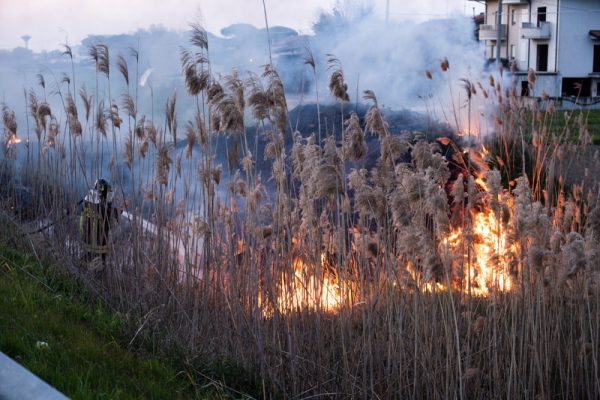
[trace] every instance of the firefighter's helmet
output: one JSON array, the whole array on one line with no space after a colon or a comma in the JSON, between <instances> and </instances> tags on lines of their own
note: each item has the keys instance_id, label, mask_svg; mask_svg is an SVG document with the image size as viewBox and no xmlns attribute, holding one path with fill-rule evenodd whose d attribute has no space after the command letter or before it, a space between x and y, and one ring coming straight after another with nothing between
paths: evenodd
<instances>
[{"instance_id":1,"label":"firefighter's helmet","mask_svg":"<svg viewBox=\"0 0 600 400\"><path fill-rule=\"evenodd\" d=\"M101 178L97 180L96 181L94 185L94 190L98 192L102 198L106 199L108 195L109 192L111 192L111 188L107 181Z\"/></svg>"}]
</instances>

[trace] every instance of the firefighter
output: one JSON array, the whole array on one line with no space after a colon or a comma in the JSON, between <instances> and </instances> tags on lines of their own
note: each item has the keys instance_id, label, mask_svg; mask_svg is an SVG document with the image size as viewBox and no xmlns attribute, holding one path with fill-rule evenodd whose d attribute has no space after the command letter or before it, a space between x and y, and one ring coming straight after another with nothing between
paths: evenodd
<instances>
[{"instance_id":1,"label":"firefighter","mask_svg":"<svg viewBox=\"0 0 600 400\"><path fill-rule=\"evenodd\" d=\"M118 221L118 214L117 209L113 207L113 193L110 186L106 180L102 179L98 179L83 200L84 205L82 213L80 217L80 233L84 243L84 247L89 259L93 259L97 257L101 257L103 266L105 265L108 248L108 236L113 219Z\"/></svg>"}]
</instances>

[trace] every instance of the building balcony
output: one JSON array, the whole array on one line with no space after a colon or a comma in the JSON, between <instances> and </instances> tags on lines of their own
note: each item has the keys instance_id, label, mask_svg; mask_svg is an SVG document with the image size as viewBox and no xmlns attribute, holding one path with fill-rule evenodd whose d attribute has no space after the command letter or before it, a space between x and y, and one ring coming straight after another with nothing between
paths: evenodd
<instances>
[{"instance_id":1,"label":"building balcony","mask_svg":"<svg viewBox=\"0 0 600 400\"><path fill-rule=\"evenodd\" d=\"M551 22L541 22L538 27L537 23L527 22L523 22L521 28L521 32L522 38L528 39L539 40L545 40L550 39L551 35Z\"/></svg>"},{"instance_id":2,"label":"building balcony","mask_svg":"<svg viewBox=\"0 0 600 400\"><path fill-rule=\"evenodd\" d=\"M488 25L484 24L479 27L479 40L497 40L498 34L498 25ZM500 25L501 33L501 40L507 40L507 25L503 24Z\"/></svg>"},{"instance_id":3,"label":"building balcony","mask_svg":"<svg viewBox=\"0 0 600 400\"><path fill-rule=\"evenodd\" d=\"M528 5L530 1L528 0L504 0L503 3L505 5Z\"/></svg>"}]
</instances>

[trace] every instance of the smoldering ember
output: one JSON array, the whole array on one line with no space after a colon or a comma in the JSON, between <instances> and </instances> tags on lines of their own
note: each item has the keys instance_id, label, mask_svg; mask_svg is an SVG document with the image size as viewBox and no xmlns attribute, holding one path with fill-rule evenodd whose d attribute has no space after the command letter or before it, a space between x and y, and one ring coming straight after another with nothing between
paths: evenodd
<instances>
[{"instance_id":1,"label":"smoldering ember","mask_svg":"<svg viewBox=\"0 0 600 400\"><path fill-rule=\"evenodd\" d=\"M24 46L0 51L3 126L0 162L1 244L47 259L123 316L129 349L143 337L155 352L175 352L177 361L221 362L243 371L251 385L217 371L223 398L600 398L600 22L598 4L587 0L539 1L465 1L483 13L447 15L443 11L413 13L388 1L382 14L375 2L340 1L332 10L322 11L308 33L271 23L269 2L256 2L264 21L232 24L213 34L197 19L184 32L155 26L128 34L87 36L82 42L43 52L28 49L35 36L23 35ZM205 388L190 375L197 397ZM10 351L0 334L0 351Z\"/></svg>"}]
</instances>

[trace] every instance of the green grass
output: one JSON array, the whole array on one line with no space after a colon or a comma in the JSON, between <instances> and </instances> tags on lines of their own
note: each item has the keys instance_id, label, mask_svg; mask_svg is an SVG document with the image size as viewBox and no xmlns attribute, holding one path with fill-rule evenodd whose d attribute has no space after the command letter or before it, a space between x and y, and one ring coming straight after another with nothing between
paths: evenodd
<instances>
[{"instance_id":1,"label":"green grass","mask_svg":"<svg viewBox=\"0 0 600 400\"><path fill-rule=\"evenodd\" d=\"M197 375L185 369L177 370L172 361L133 353L125 348L124 324L120 315L110 310L94 298L68 274L57 269L42 265L32 257L0 245L0 350L8 355L63 393L75 399L154 399L229 398L219 385L204 385L201 393L197 393L198 386L191 377Z\"/></svg>"},{"instance_id":2,"label":"green grass","mask_svg":"<svg viewBox=\"0 0 600 400\"><path fill-rule=\"evenodd\" d=\"M556 137L560 137L566 139L571 142L576 143L580 141L579 133L580 129L579 124L579 117L582 116L583 120L587 122L587 127L593 144L600 145L600 109L596 110L557 110L552 113L541 112L542 120L533 122L537 130L547 129L548 133ZM522 123L523 133L526 141L531 141L532 120L537 117L534 112L527 110L524 114L525 119ZM567 132L566 138L562 137Z\"/></svg>"},{"instance_id":3,"label":"green grass","mask_svg":"<svg viewBox=\"0 0 600 400\"><path fill-rule=\"evenodd\" d=\"M576 110L570 111L560 110L555 112L552 123L552 127L557 131L561 131L567 123L565 116L565 112L571 115L568 120L568 126L572 134L578 132L577 122L580 115L583 114L583 118L587 120L588 130L594 144L600 145L600 110Z\"/></svg>"}]
</instances>

